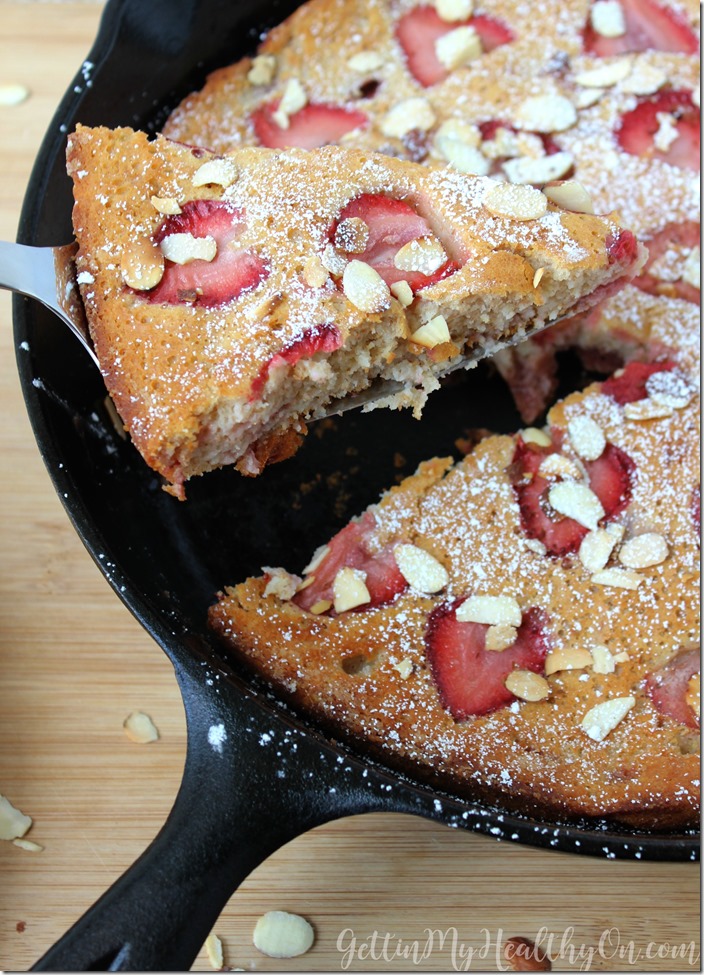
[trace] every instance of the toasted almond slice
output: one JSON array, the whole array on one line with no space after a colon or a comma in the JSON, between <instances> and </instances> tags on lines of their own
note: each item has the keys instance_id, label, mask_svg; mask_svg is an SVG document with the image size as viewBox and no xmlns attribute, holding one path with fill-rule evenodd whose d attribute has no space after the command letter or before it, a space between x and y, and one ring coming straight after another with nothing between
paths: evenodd
<instances>
[{"instance_id":1,"label":"toasted almond slice","mask_svg":"<svg viewBox=\"0 0 704 975\"><path fill-rule=\"evenodd\" d=\"M475 28L469 25L462 25L438 37L435 43L435 51L437 59L449 72L482 56L482 46L481 39Z\"/></svg>"},{"instance_id":2,"label":"toasted almond slice","mask_svg":"<svg viewBox=\"0 0 704 975\"><path fill-rule=\"evenodd\" d=\"M597 67L583 71L576 75L575 80L579 86L592 88L609 88L622 81L629 75L632 69L632 60L629 56L617 59L605 61Z\"/></svg>"},{"instance_id":3,"label":"toasted almond slice","mask_svg":"<svg viewBox=\"0 0 704 975\"><path fill-rule=\"evenodd\" d=\"M502 168L511 183L543 184L559 179L567 173L575 162L571 152L561 151L535 159L529 158L522 158L512 159L502 164Z\"/></svg>"},{"instance_id":4,"label":"toasted almond slice","mask_svg":"<svg viewBox=\"0 0 704 975\"><path fill-rule=\"evenodd\" d=\"M297 593L303 591L312 585L315 581L315 574L310 574L312 575L307 576L304 581L300 583L297 589Z\"/></svg>"},{"instance_id":5,"label":"toasted almond slice","mask_svg":"<svg viewBox=\"0 0 704 975\"><path fill-rule=\"evenodd\" d=\"M345 253L364 253L369 240L369 227L362 218L352 217L343 220L338 224L335 234L334 245L336 249Z\"/></svg>"},{"instance_id":6,"label":"toasted almond slice","mask_svg":"<svg viewBox=\"0 0 704 975\"><path fill-rule=\"evenodd\" d=\"M591 580L594 584L632 590L636 590L642 581L643 577L639 576L637 572L626 569L613 568L609 569L604 569L592 575Z\"/></svg>"},{"instance_id":7,"label":"toasted almond slice","mask_svg":"<svg viewBox=\"0 0 704 975\"><path fill-rule=\"evenodd\" d=\"M541 218L547 211L547 199L541 191L531 186L508 183L495 183L486 193L482 201L484 206L488 211L496 216L525 221Z\"/></svg>"},{"instance_id":8,"label":"toasted almond slice","mask_svg":"<svg viewBox=\"0 0 704 975\"><path fill-rule=\"evenodd\" d=\"M597 644L591 647L591 653L593 660L593 664L592 668L595 673L604 674L615 672L616 661L615 657L605 645Z\"/></svg>"},{"instance_id":9,"label":"toasted almond slice","mask_svg":"<svg viewBox=\"0 0 704 975\"><path fill-rule=\"evenodd\" d=\"M432 349L437 346L451 341L450 333L445 319L442 315L438 315L412 333L410 337L410 341L426 348Z\"/></svg>"},{"instance_id":10,"label":"toasted almond slice","mask_svg":"<svg viewBox=\"0 0 704 975\"><path fill-rule=\"evenodd\" d=\"M584 88L576 92L575 97L575 104L578 109L583 109L588 108L594 105L604 96L606 89L602 88Z\"/></svg>"},{"instance_id":11,"label":"toasted almond slice","mask_svg":"<svg viewBox=\"0 0 704 975\"><path fill-rule=\"evenodd\" d=\"M144 291L152 289L161 281L164 273L164 256L159 247L149 238L140 238L126 244L123 249L120 262L122 278L127 286L138 291Z\"/></svg>"},{"instance_id":12,"label":"toasted almond slice","mask_svg":"<svg viewBox=\"0 0 704 975\"><path fill-rule=\"evenodd\" d=\"M655 115L659 125L658 129L653 137L653 145L663 153L667 153L673 144L679 137L679 132L676 118L673 114L665 112L660 112Z\"/></svg>"},{"instance_id":13,"label":"toasted almond slice","mask_svg":"<svg viewBox=\"0 0 704 975\"><path fill-rule=\"evenodd\" d=\"M177 200L171 197L160 197L155 195L151 197L151 204L158 212L164 215L177 215L181 213L181 208Z\"/></svg>"},{"instance_id":14,"label":"toasted almond slice","mask_svg":"<svg viewBox=\"0 0 704 975\"><path fill-rule=\"evenodd\" d=\"M413 293L411 288L407 281L401 280L390 285L390 293L398 300L402 307L409 307L413 302Z\"/></svg>"},{"instance_id":15,"label":"toasted almond slice","mask_svg":"<svg viewBox=\"0 0 704 975\"><path fill-rule=\"evenodd\" d=\"M522 612L516 598L508 596L474 595L464 600L456 611L456 618L458 622L471 622L492 625L507 624L517 628L521 626Z\"/></svg>"},{"instance_id":16,"label":"toasted almond slice","mask_svg":"<svg viewBox=\"0 0 704 975\"><path fill-rule=\"evenodd\" d=\"M253 941L256 948L265 955L275 958L291 958L299 956L305 953L312 947L314 940L314 930L307 920L301 916L281 911L271 911L259 918L253 931Z\"/></svg>"},{"instance_id":17,"label":"toasted almond slice","mask_svg":"<svg viewBox=\"0 0 704 975\"><path fill-rule=\"evenodd\" d=\"M590 15L591 24L595 32L604 37L611 38L622 37L626 32L626 22L623 8L619 0L595 0L591 8Z\"/></svg>"},{"instance_id":18,"label":"toasted almond slice","mask_svg":"<svg viewBox=\"0 0 704 975\"><path fill-rule=\"evenodd\" d=\"M436 117L431 105L427 99L420 97L411 97L395 104L382 119L380 125L380 131L388 137L401 138L409 132L415 130L428 131L435 125Z\"/></svg>"},{"instance_id":19,"label":"toasted almond slice","mask_svg":"<svg viewBox=\"0 0 704 975\"><path fill-rule=\"evenodd\" d=\"M591 708L584 716L579 726L593 741L603 741L609 733L617 727L636 703L634 696L625 696L611 699L600 703Z\"/></svg>"},{"instance_id":20,"label":"toasted almond slice","mask_svg":"<svg viewBox=\"0 0 704 975\"><path fill-rule=\"evenodd\" d=\"M647 378L645 386L646 391L653 402L676 409L681 409L687 406L695 395L695 390L685 375L678 368L673 370L656 372Z\"/></svg>"},{"instance_id":21,"label":"toasted almond slice","mask_svg":"<svg viewBox=\"0 0 704 975\"><path fill-rule=\"evenodd\" d=\"M646 398L637 401L626 403L624 407L624 415L627 419L637 421L646 421L654 419L666 418L673 415L674 411L672 407L655 401L650 398Z\"/></svg>"},{"instance_id":22,"label":"toasted almond slice","mask_svg":"<svg viewBox=\"0 0 704 975\"><path fill-rule=\"evenodd\" d=\"M179 265L184 265L196 260L203 260L210 263L214 259L217 253L217 242L212 236L196 237L187 232L173 234L164 238L160 245L161 252L165 258Z\"/></svg>"},{"instance_id":23,"label":"toasted almond slice","mask_svg":"<svg viewBox=\"0 0 704 975\"><path fill-rule=\"evenodd\" d=\"M581 543L578 555L581 562L590 573L595 573L604 569L618 540L607 529L597 528L586 535Z\"/></svg>"},{"instance_id":24,"label":"toasted almond slice","mask_svg":"<svg viewBox=\"0 0 704 975\"><path fill-rule=\"evenodd\" d=\"M278 106L278 111L283 113L287 116L291 116L306 106L308 102L308 97L299 80L295 77L289 79L284 90Z\"/></svg>"},{"instance_id":25,"label":"toasted almond slice","mask_svg":"<svg viewBox=\"0 0 704 975\"><path fill-rule=\"evenodd\" d=\"M667 83L667 74L655 66L642 61L637 61L634 65L632 71L623 81L621 85L621 91L638 95L647 95L655 93Z\"/></svg>"},{"instance_id":26,"label":"toasted almond slice","mask_svg":"<svg viewBox=\"0 0 704 975\"><path fill-rule=\"evenodd\" d=\"M224 963L224 959L221 939L212 931L206 939L204 947L210 964L212 968L218 971L222 970Z\"/></svg>"},{"instance_id":27,"label":"toasted almond slice","mask_svg":"<svg viewBox=\"0 0 704 975\"><path fill-rule=\"evenodd\" d=\"M594 530L598 527L598 522L603 518L605 513L602 504L598 497L586 484L575 481L563 481L554 484L549 488L548 497L549 502L553 509L559 513L571 518L587 529Z\"/></svg>"},{"instance_id":28,"label":"toasted almond slice","mask_svg":"<svg viewBox=\"0 0 704 975\"><path fill-rule=\"evenodd\" d=\"M263 567L263 571L270 577L263 592L264 597L273 595L284 601L290 601L296 593L302 580L297 575L292 575L282 568L278 567Z\"/></svg>"},{"instance_id":29,"label":"toasted almond slice","mask_svg":"<svg viewBox=\"0 0 704 975\"><path fill-rule=\"evenodd\" d=\"M537 539L526 539L524 542L526 548L538 555L542 556L546 555L547 549L544 543Z\"/></svg>"},{"instance_id":30,"label":"toasted almond slice","mask_svg":"<svg viewBox=\"0 0 704 975\"><path fill-rule=\"evenodd\" d=\"M407 679L413 671L413 664L410 657L406 657L397 663L392 665L392 668L398 672L402 679Z\"/></svg>"},{"instance_id":31,"label":"toasted almond slice","mask_svg":"<svg viewBox=\"0 0 704 975\"><path fill-rule=\"evenodd\" d=\"M0 840L13 840L24 836L30 828L32 824L32 819L13 806L8 799L0 794Z\"/></svg>"},{"instance_id":32,"label":"toasted almond slice","mask_svg":"<svg viewBox=\"0 0 704 975\"><path fill-rule=\"evenodd\" d=\"M516 627L509 624L497 624L489 626L485 634L485 649L499 652L513 645L517 638L517 631Z\"/></svg>"},{"instance_id":33,"label":"toasted almond slice","mask_svg":"<svg viewBox=\"0 0 704 975\"><path fill-rule=\"evenodd\" d=\"M314 615L320 615L328 611L332 607L333 603L329 600L322 599L324 600L319 600L310 607L310 612Z\"/></svg>"},{"instance_id":34,"label":"toasted almond slice","mask_svg":"<svg viewBox=\"0 0 704 975\"><path fill-rule=\"evenodd\" d=\"M277 64L275 55L258 55L253 58L250 69L247 74L247 79L249 83L255 86L264 86L270 84L275 76Z\"/></svg>"},{"instance_id":35,"label":"toasted almond slice","mask_svg":"<svg viewBox=\"0 0 704 975\"><path fill-rule=\"evenodd\" d=\"M682 265L681 279L695 288L699 289L701 284L701 260L700 247L696 246L690 251Z\"/></svg>"},{"instance_id":36,"label":"toasted almond slice","mask_svg":"<svg viewBox=\"0 0 704 975\"><path fill-rule=\"evenodd\" d=\"M449 581L448 573L442 564L428 552L418 546L410 544L399 544L394 549L394 558L401 573L404 578L412 588L420 592L430 594L436 593L446 587Z\"/></svg>"},{"instance_id":37,"label":"toasted almond slice","mask_svg":"<svg viewBox=\"0 0 704 975\"><path fill-rule=\"evenodd\" d=\"M376 71L382 67L384 63L384 59L380 53L375 51L367 50L356 53L347 62L348 67L352 70L363 74Z\"/></svg>"},{"instance_id":38,"label":"toasted almond slice","mask_svg":"<svg viewBox=\"0 0 704 975\"><path fill-rule=\"evenodd\" d=\"M573 448L579 457L587 461L593 461L600 457L606 447L606 439L602 428L590 417L586 415L579 415L570 420L567 427L568 437Z\"/></svg>"},{"instance_id":39,"label":"toasted almond slice","mask_svg":"<svg viewBox=\"0 0 704 975\"><path fill-rule=\"evenodd\" d=\"M584 186L578 180L568 180L546 186L542 189L548 199L559 206L572 212L594 214L593 202L590 195Z\"/></svg>"},{"instance_id":40,"label":"toasted almond slice","mask_svg":"<svg viewBox=\"0 0 704 975\"><path fill-rule=\"evenodd\" d=\"M159 733L151 718L144 712L138 711L130 713L123 723L123 727L126 735L131 741L141 744L150 743L159 740Z\"/></svg>"},{"instance_id":41,"label":"toasted almond slice","mask_svg":"<svg viewBox=\"0 0 704 975\"><path fill-rule=\"evenodd\" d=\"M435 8L440 18L449 23L467 20L471 17L474 9L474 0L435 0Z\"/></svg>"},{"instance_id":42,"label":"toasted almond slice","mask_svg":"<svg viewBox=\"0 0 704 975\"><path fill-rule=\"evenodd\" d=\"M471 175L484 176L488 175L491 169L491 163L478 148L473 147L462 141L453 139L446 136L438 136L435 140L435 147L439 154L458 172Z\"/></svg>"},{"instance_id":43,"label":"toasted almond slice","mask_svg":"<svg viewBox=\"0 0 704 975\"><path fill-rule=\"evenodd\" d=\"M536 673L526 670L514 670L507 677L504 683L507 689L518 698L528 702L536 702L547 698L550 693L550 686L545 678Z\"/></svg>"},{"instance_id":44,"label":"toasted almond slice","mask_svg":"<svg viewBox=\"0 0 704 975\"><path fill-rule=\"evenodd\" d=\"M515 120L518 127L533 133L549 133L563 131L574 125L577 120L577 113L572 102L563 96L556 94L549 93L542 95L532 96L523 101L516 113Z\"/></svg>"},{"instance_id":45,"label":"toasted almond slice","mask_svg":"<svg viewBox=\"0 0 704 975\"><path fill-rule=\"evenodd\" d=\"M582 472L575 462L561 454L554 453L547 456L541 463L538 470L539 476L546 479L562 478L563 479L580 480L583 476Z\"/></svg>"},{"instance_id":46,"label":"toasted almond slice","mask_svg":"<svg viewBox=\"0 0 704 975\"><path fill-rule=\"evenodd\" d=\"M390 292L387 284L374 268L364 262L357 260L352 260L345 267L342 278L344 294L354 306L365 313L379 313L390 306Z\"/></svg>"},{"instance_id":47,"label":"toasted almond slice","mask_svg":"<svg viewBox=\"0 0 704 975\"><path fill-rule=\"evenodd\" d=\"M549 435L542 430L534 427L529 427L522 430L520 435L523 442L527 444L532 443L541 447L547 447L551 445L552 441Z\"/></svg>"},{"instance_id":48,"label":"toasted almond slice","mask_svg":"<svg viewBox=\"0 0 704 975\"><path fill-rule=\"evenodd\" d=\"M365 583L366 574L362 571L343 566L336 575L333 584L334 609L338 614L371 602L371 596Z\"/></svg>"},{"instance_id":49,"label":"toasted almond slice","mask_svg":"<svg viewBox=\"0 0 704 975\"><path fill-rule=\"evenodd\" d=\"M457 118L445 119L438 128L435 134L435 142L440 139L463 143L469 147L478 148L482 141L481 132L478 126Z\"/></svg>"},{"instance_id":50,"label":"toasted almond slice","mask_svg":"<svg viewBox=\"0 0 704 975\"><path fill-rule=\"evenodd\" d=\"M336 277L342 276L348 263L347 259L336 250L332 244L328 243L320 256L323 267L331 274Z\"/></svg>"},{"instance_id":51,"label":"toasted almond slice","mask_svg":"<svg viewBox=\"0 0 704 975\"><path fill-rule=\"evenodd\" d=\"M21 838L16 838L12 840L12 844L28 852L38 853L43 852L44 848L43 846L33 841Z\"/></svg>"},{"instance_id":52,"label":"toasted almond slice","mask_svg":"<svg viewBox=\"0 0 704 975\"><path fill-rule=\"evenodd\" d=\"M571 647L567 647L549 652L545 662L545 674L549 676L555 673L562 671L580 670L592 666L593 661L591 653L587 650L583 648Z\"/></svg>"},{"instance_id":53,"label":"toasted almond slice","mask_svg":"<svg viewBox=\"0 0 704 975\"><path fill-rule=\"evenodd\" d=\"M307 259L303 269L303 276L306 283L312 288L321 288L326 284L330 276L329 272L325 267L320 256L316 254L312 254Z\"/></svg>"},{"instance_id":54,"label":"toasted almond slice","mask_svg":"<svg viewBox=\"0 0 704 975\"><path fill-rule=\"evenodd\" d=\"M439 240L431 234L407 242L399 249L394 258L394 266L401 271L418 272L430 276L447 262L448 256Z\"/></svg>"},{"instance_id":55,"label":"toasted almond slice","mask_svg":"<svg viewBox=\"0 0 704 975\"><path fill-rule=\"evenodd\" d=\"M5 107L14 107L22 103L28 99L31 91L24 85L19 83L10 83L8 84L0 85L0 106Z\"/></svg>"},{"instance_id":56,"label":"toasted almond slice","mask_svg":"<svg viewBox=\"0 0 704 975\"><path fill-rule=\"evenodd\" d=\"M545 271L545 267L540 267L535 271L532 282L533 288L537 288L544 275Z\"/></svg>"},{"instance_id":57,"label":"toasted almond slice","mask_svg":"<svg viewBox=\"0 0 704 975\"><path fill-rule=\"evenodd\" d=\"M628 539L622 546L618 555L618 559L624 566L634 569L644 569L660 564L665 561L669 554L669 549L665 538L657 533L649 532Z\"/></svg>"},{"instance_id":58,"label":"toasted almond slice","mask_svg":"<svg viewBox=\"0 0 704 975\"><path fill-rule=\"evenodd\" d=\"M191 181L194 186L199 187L206 185L215 184L226 188L236 181L238 177L238 171L232 160L225 158L216 158L203 163L196 171L193 176Z\"/></svg>"}]
</instances>

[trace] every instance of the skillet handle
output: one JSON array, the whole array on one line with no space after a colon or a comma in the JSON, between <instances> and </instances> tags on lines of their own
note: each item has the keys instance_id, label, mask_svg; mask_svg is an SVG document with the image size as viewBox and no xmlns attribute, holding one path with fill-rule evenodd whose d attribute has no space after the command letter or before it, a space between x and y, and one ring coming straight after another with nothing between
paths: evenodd
<instances>
[{"instance_id":1,"label":"skillet handle","mask_svg":"<svg viewBox=\"0 0 704 975\"><path fill-rule=\"evenodd\" d=\"M195 656L175 667L185 703L188 731L188 746L183 780L167 822L148 849L33 967L32 971L187 971L232 893L252 870L283 844L317 825L346 814L385 807L384 792L356 774L350 765L342 766L339 755L320 741L270 714L243 686L239 691Z\"/></svg>"}]
</instances>

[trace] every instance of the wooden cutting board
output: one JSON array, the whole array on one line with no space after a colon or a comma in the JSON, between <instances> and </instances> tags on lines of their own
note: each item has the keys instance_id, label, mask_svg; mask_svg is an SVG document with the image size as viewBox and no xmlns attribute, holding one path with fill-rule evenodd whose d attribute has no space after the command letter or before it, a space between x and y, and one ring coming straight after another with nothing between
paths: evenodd
<instances>
[{"instance_id":1,"label":"wooden cutting board","mask_svg":"<svg viewBox=\"0 0 704 975\"><path fill-rule=\"evenodd\" d=\"M185 729L179 695L168 661L116 598L77 538L53 490L34 443L16 377L9 295L0 294L0 792L35 820L29 837L45 848L34 854L0 841L0 969L26 970L141 852L161 826L178 787L185 751ZM696 865L598 860L523 848L398 815L367 815L328 825L296 840L259 868L233 897L214 928L223 941L227 966L261 970L500 970L497 945L513 934L538 939L551 950L558 970L699 971L699 872ZM0 84L23 83L31 93L22 105L0 108L0 238L12 239L32 161L60 97L90 48L101 10L100 3L0 2ZM250 935L257 916L273 908L302 913L314 923L318 938L310 954L290 962L274 962L254 950ZM160 742L139 747L126 739L121 724L131 710L148 711L160 729ZM204 952L194 967L210 970Z\"/></svg>"}]
</instances>

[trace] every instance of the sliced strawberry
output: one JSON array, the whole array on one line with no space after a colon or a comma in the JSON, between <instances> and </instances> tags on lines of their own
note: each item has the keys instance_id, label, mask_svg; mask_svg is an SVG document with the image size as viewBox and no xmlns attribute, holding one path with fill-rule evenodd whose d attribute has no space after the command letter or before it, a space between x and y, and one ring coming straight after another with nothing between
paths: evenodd
<instances>
[{"instance_id":1,"label":"sliced strawberry","mask_svg":"<svg viewBox=\"0 0 704 975\"><path fill-rule=\"evenodd\" d=\"M640 99L636 107L622 116L615 134L622 149L630 154L646 158L656 158L676 167L699 171L700 167L700 109L692 102L692 92L681 90L670 90ZM661 125L658 116L664 114L674 116L677 136L665 152L655 146L655 137Z\"/></svg>"},{"instance_id":2,"label":"sliced strawberry","mask_svg":"<svg viewBox=\"0 0 704 975\"><path fill-rule=\"evenodd\" d=\"M449 73L445 67L437 58L435 45L439 38L460 26L472 26L480 36L483 50L490 51L515 39L513 33L503 22L485 15L478 15L460 23L449 23L441 19L433 6L419 6L413 8L399 20L396 29L396 36L405 54L408 66L411 73L422 86L429 87L445 79Z\"/></svg>"},{"instance_id":3,"label":"sliced strawberry","mask_svg":"<svg viewBox=\"0 0 704 975\"><path fill-rule=\"evenodd\" d=\"M686 701L689 682L694 675L700 673L700 649L681 650L676 656L661 668L646 677L645 690L657 709L663 714L681 723L694 728L699 727L699 717Z\"/></svg>"},{"instance_id":4,"label":"sliced strawberry","mask_svg":"<svg viewBox=\"0 0 704 975\"><path fill-rule=\"evenodd\" d=\"M371 512L366 512L359 521L350 523L328 543L328 553L312 574L315 581L296 595L293 602L306 611L322 600L333 602L333 584L338 571L345 566L366 572L365 582L371 598L370 602L358 607L357 612L387 604L407 588L408 584L400 572L393 554L394 544L389 544L379 551L372 551L370 545L377 522Z\"/></svg>"},{"instance_id":5,"label":"sliced strawberry","mask_svg":"<svg viewBox=\"0 0 704 975\"><path fill-rule=\"evenodd\" d=\"M676 263L679 259L683 262L686 252L700 245L700 224L694 221L687 221L681 223L668 225L645 242L649 252L649 257L641 274L631 282L636 287L651 294L677 298L699 304L700 298L700 289L683 280L666 280L657 275L657 267L654 274L653 265L670 251L674 252ZM676 269L672 276L676 276Z\"/></svg>"},{"instance_id":6,"label":"sliced strawberry","mask_svg":"<svg viewBox=\"0 0 704 975\"><path fill-rule=\"evenodd\" d=\"M628 364L618 376L614 375L610 377L602 383L601 392L611 397L620 405L638 401L647 398L646 383L649 377L655 373L663 371L669 371L675 368L675 363L670 361L648 363L633 361Z\"/></svg>"},{"instance_id":7,"label":"sliced strawberry","mask_svg":"<svg viewBox=\"0 0 704 975\"><path fill-rule=\"evenodd\" d=\"M542 447L518 438L511 468L511 480L520 510L521 525L528 537L542 541L550 555L561 556L577 551L588 530L573 519L558 514L551 509L548 498L551 482L537 474L545 457L559 451L559 436L554 432L552 446ZM612 444L608 444L599 459L584 464L589 486L600 499L605 513L602 521L606 522L622 512L629 502L635 465L624 451Z\"/></svg>"},{"instance_id":8,"label":"sliced strawberry","mask_svg":"<svg viewBox=\"0 0 704 975\"><path fill-rule=\"evenodd\" d=\"M273 118L279 103L276 101L262 106L252 114L251 119L256 137L261 145L272 148L291 148L314 149L325 145L338 143L343 135L355 129L368 125L368 117L363 112L325 104L308 104L290 116L288 128L281 128Z\"/></svg>"},{"instance_id":9,"label":"sliced strawberry","mask_svg":"<svg viewBox=\"0 0 704 975\"><path fill-rule=\"evenodd\" d=\"M631 265L638 258L638 243L634 234L630 231L620 229L615 235L610 233L605 240L605 244L610 265L617 263L625 265Z\"/></svg>"},{"instance_id":10,"label":"sliced strawberry","mask_svg":"<svg viewBox=\"0 0 704 975\"><path fill-rule=\"evenodd\" d=\"M505 680L513 670L518 669L542 673L549 648L545 612L535 607L525 612L514 643L502 651L487 650L485 646L487 626L483 624L456 621L456 611L464 600L460 599L451 604L441 605L430 615L425 637L427 658L443 704L457 721L489 713L514 701L514 696L505 686Z\"/></svg>"},{"instance_id":11,"label":"sliced strawberry","mask_svg":"<svg viewBox=\"0 0 704 975\"><path fill-rule=\"evenodd\" d=\"M228 203L216 200L195 200L184 203L181 214L167 217L153 238L157 244L173 234L189 233L196 238L213 237L217 244L217 252L213 261L195 260L182 266L167 260L162 280L145 295L151 303L181 303L197 304L210 307L220 305L237 297L243 292L254 287L268 276L269 271L261 257L252 251L238 249L231 245L241 234L245 226L245 219L242 211Z\"/></svg>"},{"instance_id":12,"label":"sliced strawberry","mask_svg":"<svg viewBox=\"0 0 704 975\"><path fill-rule=\"evenodd\" d=\"M304 331L301 337L292 341L266 363L262 367L258 376L253 383L250 396L250 401L257 399L261 394L262 389L272 369L280 365L286 364L292 368L301 359L313 357L317 353L331 353L342 346L342 337L337 327L330 323L322 323Z\"/></svg>"},{"instance_id":13,"label":"sliced strawberry","mask_svg":"<svg viewBox=\"0 0 704 975\"><path fill-rule=\"evenodd\" d=\"M619 37L609 38L599 34L594 30L589 21L584 31L584 48L587 53L603 57L654 50L697 54L699 47L697 37L684 17L670 7L666 7L652 0L621 0L621 6L625 15L626 29L625 33Z\"/></svg>"},{"instance_id":14,"label":"sliced strawberry","mask_svg":"<svg viewBox=\"0 0 704 975\"><path fill-rule=\"evenodd\" d=\"M381 195L362 194L344 208L329 232L329 239L333 243L338 224L347 218L361 218L370 230L365 252L351 255L372 266L389 285L401 280L406 280L414 292L435 283L455 272L460 265L450 259L431 275L400 270L394 266L394 258L399 249L406 243L431 234L432 230L426 220L416 212L409 203Z\"/></svg>"}]
</instances>

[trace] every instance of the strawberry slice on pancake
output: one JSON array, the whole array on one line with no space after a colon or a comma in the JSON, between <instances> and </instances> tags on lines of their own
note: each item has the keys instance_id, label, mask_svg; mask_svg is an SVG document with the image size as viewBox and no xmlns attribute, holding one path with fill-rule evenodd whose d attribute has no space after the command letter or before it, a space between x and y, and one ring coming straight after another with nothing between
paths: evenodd
<instances>
[{"instance_id":1,"label":"strawberry slice on pancake","mask_svg":"<svg viewBox=\"0 0 704 975\"><path fill-rule=\"evenodd\" d=\"M700 723L699 715L687 700L690 682L694 676L700 674L700 649L688 649L681 651L664 666L647 677L645 687L648 695L657 709L663 714L691 728L698 728Z\"/></svg>"},{"instance_id":2,"label":"strawberry slice on pancake","mask_svg":"<svg viewBox=\"0 0 704 975\"><path fill-rule=\"evenodd\" d=\"M683 90L670 90L641 98L635 108L623 115L615 134L620 147L630 154L645 158L659 159L673 166L700 172L700 108L693 103L691 91Z\"/></svg>"},{"instance_id":3,"label":"strawberry slice on pancake","mask_svg":"<svg viewBox=\"0 0 704 975\"><path fill-rule=\"evenodd\" d=\"M276 101L262 106L250 116L255 134L260 145L271 148L293 148L312 149L339 142L346 133L368 125L368 119L364 113L354 110L326 104L308 104L288 117L288 127L284 128L277 123L275 116L279 103Z\"/></svg>"},{"instance_id":4,"label":"strawberry slice on pancake","mask_svg":"<svg viewBox=\"0 0 704 975\"><path fill-rule=\"evenodd\" d=\"M627 364L618 374L610 377L602 383L601 392L611 397L620 405L638 401L647 398L648 394L646 387L647 381L653 374L664 371L670 371L676 367L674 362L668 361L649 363L634 361Z\"/></svg>"},{"instance_id":5,"label":"strawberry slice on pancake","mask_svg":"<svg viewBox=\"0 0 704 975\"><path fill-rule=\"evenodd\" d=\"M306 330L300 337L292 341L270 359L262 368L259 375L253 383L250 396L250 401L258 398L271 370L279 366L288 365L291 369L302 359L311 358L317 353L329 353L337 350L342 346L343 340L338 328L332 323L322 323Z\"/></svg>"},{"instance_id":6,"label":"strawberry slice on pancake","mask_svg":"<svg viewBox=\"0 0 704 975\"><path fill-rule=\"evenodd\" d=\"M607 37L594 30L590 17L583 34L585 52L599 57L608 57L651 50L696 54L699 49L698 38L686 20L680 13L653 0L620 0L625 22L625 33L616 37Z\"/></svg>"}]
</instances>

